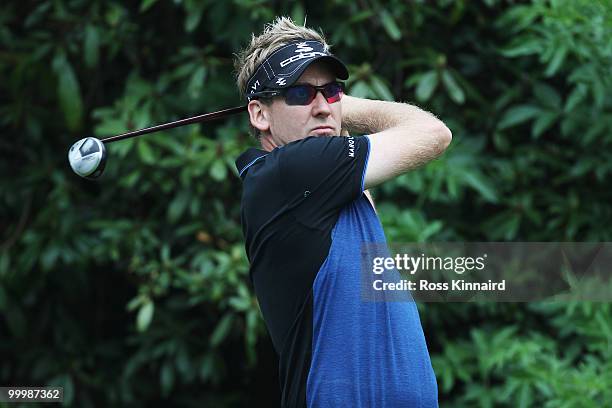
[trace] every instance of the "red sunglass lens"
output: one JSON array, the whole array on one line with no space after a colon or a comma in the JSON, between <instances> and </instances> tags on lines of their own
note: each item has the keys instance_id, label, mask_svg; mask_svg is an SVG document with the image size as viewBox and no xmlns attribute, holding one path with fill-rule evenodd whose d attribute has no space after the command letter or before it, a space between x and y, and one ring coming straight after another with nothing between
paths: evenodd
<instances>
[{"instance_id":1,"label":"red sunglass lens","mask_svg":"<svg viewBox=\"0 0 612 408\"><path fill-rule=\"evenodd\" d=\"M332 83L326 85L323 90L323 94L326 99L328 103L333 103L338 101L341 99L343 92L342 87L337 83Z\"/></svg>"}]
</instances>

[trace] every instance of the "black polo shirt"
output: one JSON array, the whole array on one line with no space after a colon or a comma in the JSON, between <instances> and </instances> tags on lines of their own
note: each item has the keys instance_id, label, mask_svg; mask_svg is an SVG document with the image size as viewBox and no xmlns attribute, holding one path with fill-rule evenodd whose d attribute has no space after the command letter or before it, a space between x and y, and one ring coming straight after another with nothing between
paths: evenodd
<instances>
[{"instance_id":1,"label":"black polo shirt","mask_svg":"<svg viewBox=\"0 0 612 408\"><path fill-rule=\"evenodd\" d=\"M236 165L243 183L241 218L252 283L275 348L279 355L283 407L345 406L358 407L387 406L407 406L428 407L437 406L437 388L417 310L413 302L364 302L360 297L360 244L385 242L383 231L375 211L363 193L369 150L369 137L311 136L274 149L270 152L251 148L237 158Z\"/></svg>"}]
</instances>

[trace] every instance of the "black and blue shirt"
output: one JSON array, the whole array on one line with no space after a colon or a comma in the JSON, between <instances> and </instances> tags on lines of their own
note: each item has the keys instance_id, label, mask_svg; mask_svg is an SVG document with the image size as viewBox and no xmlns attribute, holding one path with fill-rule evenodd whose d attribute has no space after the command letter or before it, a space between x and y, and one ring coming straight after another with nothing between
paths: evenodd
<instances>
[{"instance_id":1,"label":"black and blue shirt","mask_svg":"<svg viewBox=\"0 0 612 408\"><path fill-rule=\"evenodd\" d=\"M365 243L385 243L384 232L374 209L364 193L364 182L370 146L368 137L312 136L274 149L270 152L252 148L241 154L236 163L243 185L241 208L242 224L250 267L250 276L265 322L280 360L281 407L437 407L437 385L416 306L413 301L395 302L367 302L360 295L361 245Z\"/></svg>"}]
</instances>

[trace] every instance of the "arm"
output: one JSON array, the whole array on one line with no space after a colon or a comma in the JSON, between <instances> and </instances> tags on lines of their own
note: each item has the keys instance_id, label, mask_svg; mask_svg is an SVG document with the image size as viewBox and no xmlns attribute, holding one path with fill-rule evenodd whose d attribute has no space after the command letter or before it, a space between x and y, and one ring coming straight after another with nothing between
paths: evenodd
<instances>
[{"instance_id":1,"label":"arm","mask_svg":"<svg viewBox=\"0 0 612 408\"><path fill-rule=\"evenodd\" d=\"M413 105L402 103L373 100L344 96L342 100L342 124L344 128L353 133L369 134L370 152L365 177L365 188L371 188L426 163L440 155L448 146L452 138L451 131L439 120L433 115Z\"/></svg>"}]
</instances>

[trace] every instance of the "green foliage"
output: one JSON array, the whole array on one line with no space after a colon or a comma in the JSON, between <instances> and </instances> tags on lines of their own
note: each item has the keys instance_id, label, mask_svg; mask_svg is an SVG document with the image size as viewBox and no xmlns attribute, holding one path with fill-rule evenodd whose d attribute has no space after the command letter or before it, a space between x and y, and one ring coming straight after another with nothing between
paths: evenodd
<instances>
[{"instance_id":1,"label":"green foliage","mask_svg":"<svg viewBox=\"0 0 612 408\"><path fill-rule=\"evenodd\" d=\"M457 394L453 404L460 406L499 406L594 407L607 406L611 397L611 355L609 325L611 309L609 304L592 305L588 304L540 303L528 305L510 305L494 304L480 311L475 304L469 311L483 322L478 326L459 329L464 336L444 338L441 342L443 352L432 357L434 368L439 377L439 386L444 394ZM437 313L448 313L446 305Z\"/></svg>"},{"instance_id":2,"label":"green foliage","mask_svg":"<svg viewBox=\"0 0 612 408\"><path fill-rule=\"evenodd\" d=\"M252 144L244 116L210 124L188 126L110 145L106 174L96 182L81 180L70 171L65 152L74 141L88 135L102 137L240 104L232 75L232 55L276 15L285 14L324 30L336 53L351 65L350 95L416 103L443 119L453 132L453 143L443 157L374 191L375 199L389 241L612 241L610 195L612 124L612 6L606 0L538 1L517 4L495 0L416 2L398 0L362 2L339 0L318 4L237 0L230 3L192 0L124 2L51 0L32 3L7 2L0 11L0 126L2 227L0 231L0 384L64 385L66 406L148 406L163 401L172 406L243 406L255 402L257 371L272 356L261 349L265 330L249 279L239 212L241 186L233 162L241 151ZM421 304L421 314L439 384L441 406L536 406L555 407L612 406L612 311L608 304L541 303L537 304ZM277 393L275 360L268 371L270 393ZM278 405L277 394L259 401L260 405Z\"/></svg>"}]
</instances>

